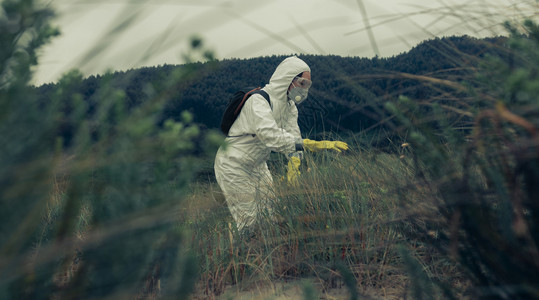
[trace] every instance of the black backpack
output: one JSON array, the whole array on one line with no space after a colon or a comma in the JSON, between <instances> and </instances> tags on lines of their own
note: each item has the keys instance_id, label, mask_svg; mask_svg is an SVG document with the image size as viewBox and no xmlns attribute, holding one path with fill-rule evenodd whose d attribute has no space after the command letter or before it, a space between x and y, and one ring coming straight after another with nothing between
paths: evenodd
<instances>
[{"instance_id":1,"label":"black backpack","mask_svg":"<svg viewBox=\"0 0 539 300\"><path fill-rule=\"evenodd\" d=\"M253 94L259 94L263 96L267 100L271 108L271 104L269 96L266 92L262 90L261 91L260 87L250 90L246 89L238 91L230 98L224 113L222 117L221 124L221 130L226 136L228 133L235 120L236 120L242 109L246 100Z\"/></svg>"}]
</instances>

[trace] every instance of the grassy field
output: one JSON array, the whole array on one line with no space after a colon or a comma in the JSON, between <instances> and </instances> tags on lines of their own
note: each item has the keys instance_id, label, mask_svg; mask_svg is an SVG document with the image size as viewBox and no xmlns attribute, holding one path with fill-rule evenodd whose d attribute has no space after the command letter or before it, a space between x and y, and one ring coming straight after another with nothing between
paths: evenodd
<instances>
[{"instance_id":1,"label":"grassy field","mask_svg":"<svg viewBox=\"0 0 539 300\"><path fill-rule=\"evenodd\" d=\"M418 187L403 189L411 183L414 176L409 147L398 145L395 153L376 153L371 150L362 150L362 145L355 143L347 153L308 153L304 159L299 187L292 187L279 179L286 171L282 166L286 163L276 157L271 163L275 178L273 206L277 221L267 217L262 221L259 238L248 241L239 240L223 198L215 182L193 184L192 193L184 205L185 223L193 235L192 244L201 267L201 277L197 288L208 296L220 295L232 286L235 291L249 290L259 286L272 286L277 283L298 282L302 279L308 279L316 288L317 293L323 294L339 288L353 294L368 294L385 298L401 297L408 293L410 281L402 260L403 251L415 259L430 277L442 276L458 287L464 284L457 271L449 262L420 242L409 241L407 235L423 224L421 216L436 214L436 203L431 201L430 192ZM438 233L433 229L428 231L433 237ZM417 215L413 222L409 221L413 215Z\"/></svg>"},{"instance_id":2,"label":"grassy field","mask_svg":"<svg viewBox=\"0 0 539 300\"><path fill-rule=\"evenodd\" d=\"M351 141L350 150L342 153L330 152L306 153L301 168L299 186L293 187L281 178L286 172L284 159L275 153L269 163L274 179L272 206L277 218L263 217L258 237L247 241L239 238L220 189L212 177L200 178L189 186L188 195L174 210L175 225L186 235L183 251L190 252L198 267L198 274L192 298L264 298L288 295L300 299L309 294L340 299L361 295L386 299L400 299L411 295L411 280L403 256L412 259L429 279L449 282L454 290L462 290L469 284L450 261L417 236L420 231L435 239L438 233L436 228L427 228L428 218L436 218L439 208L432 191L414 183L415 171L411 149L409 144L395 145L393 154L375 151L356 141ZM90 207L82 206L77 216L73 239L70 243L64 262L54 275L54 282L59 290L70 285L85 262L83 250L93 238L91 224L92 212ZM68 178L58 177L54 182L54 186L38 238L37 250L50 238L61 219L61 212L66 203ZM159 273L149 274L141 289L144 297L158 298L161 292ZM443 298L442 293L431 284L433 298Z\"/></svg>"}]
</instances>

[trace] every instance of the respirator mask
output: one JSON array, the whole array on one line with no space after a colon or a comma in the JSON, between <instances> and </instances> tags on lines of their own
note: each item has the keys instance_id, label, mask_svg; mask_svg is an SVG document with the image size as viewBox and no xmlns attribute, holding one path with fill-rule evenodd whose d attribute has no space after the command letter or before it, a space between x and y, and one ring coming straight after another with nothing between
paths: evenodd
<instances>
[{"instance_id":1,"label":"respirator mask","mask_svg":"<svg viewBox=\"0 0 539 300\"><path fill-rule=\"evenodd\" d=\"M294 101L297 106L307 98L309 89L312 84L311 80L301 77L295 77L293 81L292 82L292 86L288 93L288 98L293 101Z\"/></svg>"}]
</instances>

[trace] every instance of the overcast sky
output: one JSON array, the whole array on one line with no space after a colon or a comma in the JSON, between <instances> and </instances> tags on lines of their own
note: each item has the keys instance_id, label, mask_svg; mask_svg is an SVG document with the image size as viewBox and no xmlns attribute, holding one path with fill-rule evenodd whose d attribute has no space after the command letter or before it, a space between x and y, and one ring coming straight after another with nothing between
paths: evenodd
<instances>
[{"instance_id":1,"label":"overcast sky","mask_svg":"<svg viewBox=\"0 0 539 300\"><path fill-rule=\"evenodd\" d=\"M214 52L217 58L246 58L277 54L332 54L346 56L372 57L376 55L388 57L407 51L421 41L438 36L467 35L482 37L506 34L500 24L507 20L518 21L526 17L539 18L539 0L335 0L96 0L49 0L57 15L53 22L61 30L61 36L56 38L41 50L40 64L34 73L34 83L38 84L57 81L60 76L71 69L79 69L86 75L101 74L109 70L125 70L137 67L184 63L182 54L187 52L190 36L197 35L202 38L206 47Z\"/></svg>"}]
</instances>

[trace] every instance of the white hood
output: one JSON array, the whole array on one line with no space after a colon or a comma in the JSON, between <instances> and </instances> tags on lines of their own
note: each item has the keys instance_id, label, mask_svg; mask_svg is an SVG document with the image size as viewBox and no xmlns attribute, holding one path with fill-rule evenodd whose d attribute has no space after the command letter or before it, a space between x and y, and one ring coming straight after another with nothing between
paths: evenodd
<instances>
[{"instance_id":1,"label":"white hood","mask_svg":"<svg viewBox=\"0 0 539 300\"><path fill-rule=\"evenodd\" d=\"M287 91L293 79L298 75L304 72L311 72L309 66L302 60L295 56L291 56L282 61L277 67L271 78L269 83L264 88L269 94L279 101L288 101L287 96Z\"/></svg>"}]
</instances>

